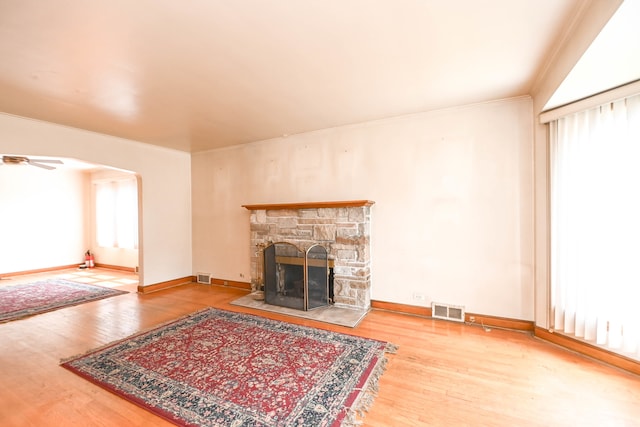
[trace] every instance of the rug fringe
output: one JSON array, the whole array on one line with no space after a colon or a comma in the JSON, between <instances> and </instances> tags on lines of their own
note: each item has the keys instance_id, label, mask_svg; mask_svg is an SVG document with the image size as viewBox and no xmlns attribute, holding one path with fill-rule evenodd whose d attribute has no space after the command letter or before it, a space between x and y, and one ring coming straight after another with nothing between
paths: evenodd
<instances>
[{"instance_id":1,"label":"rug fringe","mask_svg":"<svg viewBox=\"0 0 640 427\"><path fill-rule=\"evenodd\" d=\"M361 390L362 392L350 408L346 408L346 414L341 426L344 427L354 427L362 425L365 413L369 411L378 393L379 389L378 381L387 368L388 360L385 354L396 354L398 350L398 345L387 343L383 352L383 356L378 361L365 385Z\"/></svg>"},{"instance_id":2,"label":"rug fringe","mask_svg":"<svg viewBox=\"0 0 640 427\"><path fill-rule=\"evenodd\" d=\"M384 352L388 354L396 354L399 348L399 346L395 344L391 343L387 343L385 347L385 348Z\"/></svg>"}]
</instances>

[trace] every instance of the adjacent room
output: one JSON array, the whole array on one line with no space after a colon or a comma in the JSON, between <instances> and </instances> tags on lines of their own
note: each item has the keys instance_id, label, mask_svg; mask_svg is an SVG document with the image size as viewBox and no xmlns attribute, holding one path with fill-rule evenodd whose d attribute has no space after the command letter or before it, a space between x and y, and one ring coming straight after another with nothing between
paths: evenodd
<instances>
[{"instance_id":1,"label":"adjacent room","mask_svg":"<svg viewBox=\"0 0 640 427\"><path fill-rule=\"evenodd\" d=\"M640 205L634 196L640 189L640 0L626 0L232 1L0 1L0 226L0 376L7 385L0 394L0 425L59 425L333 425L635 425L640 417L640 324L635 317L640 286L637 269Z\"/></svg>"}]
</instances>

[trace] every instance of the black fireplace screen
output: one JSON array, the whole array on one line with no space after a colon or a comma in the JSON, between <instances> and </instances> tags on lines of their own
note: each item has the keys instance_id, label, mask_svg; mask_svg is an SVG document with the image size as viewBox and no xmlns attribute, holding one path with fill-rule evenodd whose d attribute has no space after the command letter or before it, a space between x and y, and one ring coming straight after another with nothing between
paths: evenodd
<instances>
[{"instance_id":1,"label":"black fireplace screen","mask_svg":"<svg viewBox=\"0 0 640 427\"><path fill-rule=\"evenodd\" d=\"M312 246L306 253L301 251L291 243L276 243L264 248L264 291L266 303L286 307L302 310L308 310L328 305L330 300L329 282L328 255L326 249L319 245Z\"/></svg>"}]
</instances>

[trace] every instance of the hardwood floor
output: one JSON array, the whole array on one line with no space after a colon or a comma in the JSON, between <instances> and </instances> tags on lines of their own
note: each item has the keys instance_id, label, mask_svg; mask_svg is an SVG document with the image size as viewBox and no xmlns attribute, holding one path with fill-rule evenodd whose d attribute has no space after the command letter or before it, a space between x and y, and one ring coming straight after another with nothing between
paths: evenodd
<instances>
[{"instance_id":1,"label":"hardwood floor","mask_svg":"<svg viewBox=\"0 0 640 427\"><path fill-rule=\"evenodd\" d=\"M137 279L134 274L104 269L95 269L79 277L91 282L132 291L128 294L88 303L0 325L0 426L162 426L170 424L150 413L88 382L59 366L60 360L89 350L208 306L257 314L271 318L389 341L399 345L398 353L390 356L387 370L380 380L379 394L364 421L364 426L425 426L429 425L520 426L640 426L640 377L605 365L539 340L526 333L494 329L487 331L480 327L374 310L354 329L238 307L228 303L247 292L239 289L192 284L144 295L136 293ZM20 276L0 282L2 286L34 278ZM76 269L56 273L64 275L76 274Z\"/></svg>"}]
</instances>

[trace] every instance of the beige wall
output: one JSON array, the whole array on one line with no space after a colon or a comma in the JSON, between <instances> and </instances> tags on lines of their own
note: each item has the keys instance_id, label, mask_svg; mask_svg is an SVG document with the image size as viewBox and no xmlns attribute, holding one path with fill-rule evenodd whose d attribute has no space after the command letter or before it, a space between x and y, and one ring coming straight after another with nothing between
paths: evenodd
<instances>
[{"instance_id":1,"label":"beige wall","mask_svg":"<svg viewBox=\"0 0 640 427\"><path fill-rule=\"evenodd\" d=\"M0 114L0 152L13 154L69 157L126 170L137 173L141 180L141 258L142 284L147 285L191 275L191 209L190 154L157 147L146 144L38 121Z\"/></svg>"},{"instance_id":2,"label":"beige wall","mask_svg":"<svg viewBox=\"0 0 640 427\"><path fill-rule=\"evenodd\" d=\"M468 311L529 320L533 319L533 269L532 104L530 98L518 98L307 133L230 148L192 154L194 272L205 272L227 280L246 280L250 277L249 214L241 205L252 203L370 199L376 202L372 209L372 299L425 306L432 301L465 305ZM425 302L413 299L414 292L426 295Z\"/></svg>"},{"instance_id":3,"label":"beige wall","mask_svg":"<svg viewBox=\"0 0 640 427\"><path fill-rule=\"evenodd\" d=\"M0 166L0 274L82 263L84 259L83 255L87 248L87 237L85 219L85 207L87 200L85 189L88 177L82 172L57 169L49 171L31 166Z\"/></svg>"}]
</instances>

